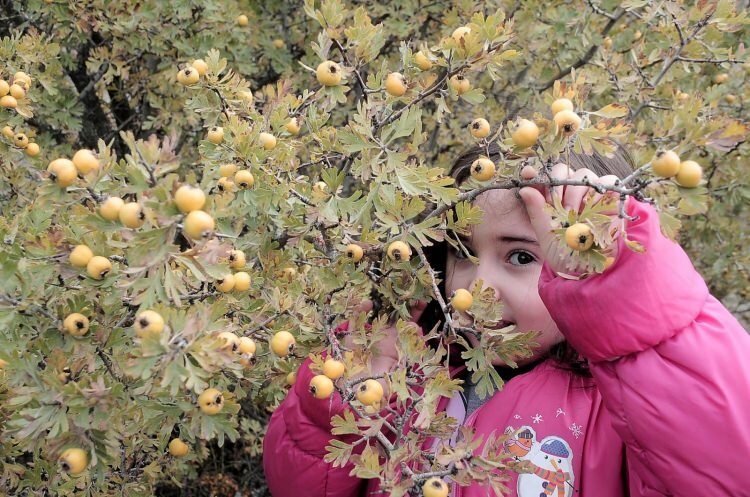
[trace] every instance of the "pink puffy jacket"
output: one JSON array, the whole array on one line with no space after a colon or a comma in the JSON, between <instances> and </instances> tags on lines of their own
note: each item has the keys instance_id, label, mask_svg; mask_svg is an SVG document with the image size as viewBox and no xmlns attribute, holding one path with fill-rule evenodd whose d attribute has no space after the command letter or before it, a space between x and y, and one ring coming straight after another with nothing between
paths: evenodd
<instances>
[{"instance_id":1,"label":"pink puffy jacket","mask_svg":"<svg viewBox=\"0 0 750 497\"><path fill-rule=\"evenodd\" d=\"M578 281L559 278L545 265L539 283L539 293L564 336L589 362L595 384L544 361L529 372L513 378L467 419L459 395L442 403L441 408L484 435L508 430L513 435L506 448L514 455L533 464L534 474L510 475L510 495L520 497L719 496L750 497L750 336L712 295L682 249L661 235L657 213L648 205L629 200L627 211L640 217L628 226L629 237L647 247L644 254L635 253L620 244L618 259L606 273ZM316 400L305 390L312 375L305 362L300 369L296 384L271 418L264 444L264 468L270 490L275 497L353 497L379 495L377 480L362 480L348 475L352 467L334 468L323 461L330 435L330 418L344 409L340 398ZM474 497L493 495L485 486L454 487L453 496Z\"/></svg>"}]
</instances>

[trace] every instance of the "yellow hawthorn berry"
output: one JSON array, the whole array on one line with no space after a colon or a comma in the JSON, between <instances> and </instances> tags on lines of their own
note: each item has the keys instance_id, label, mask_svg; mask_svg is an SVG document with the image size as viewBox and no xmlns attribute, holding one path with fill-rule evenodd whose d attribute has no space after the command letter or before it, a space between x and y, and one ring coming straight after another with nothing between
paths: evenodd
<instances>
[{"instance_id":1,"label":"yellow hawthorn berry","mask_svg":"<svg viewBox=\"0 0 750 497\"><path fill-rule=\"evenodd\" d=\"M420 51L415 54L414 59L415 63L420 70L425 71L431 69L433 65L432 61L421 51Z\"/></svg>"},{"instance_id":2,"label":"yellow hawthorn berry","mask_svg":"<svg viewBox=\"0 0 750 497\"><path fill-rule=\"evenodd\" d=\"M633 40L636 41L640 40L642 36L642 32L639 30L638 30L634 32L633 36Z\"/></svg>"},{"instance_id":3,"label":"yellow hawthorn berry","mask_svg":"<svg viewBox=\"0 0 750 497\"><path fill-rule=\"evenodd\" d=\"M118 215L120 221L125 227L133 229L141 227L145 221L145 214L140 204L136 202L127 202L120 209Z\"/></svg>"},{"instance_id":4,"label":"yellow hawthorn berry","mask_svg":"<svg viewBox=\"0 0 750 497\"><path fill-rule=\"evenodd\" d=\"M393 96L399 97L404 95L407 90L407 86L406 81L403 75L397 72L392 72L386 77L385 84L385 88L388 93Z\"/></svg>"},{"instance_id":5,"label":"yellow hawthorn berry","mask_svg":"<svg viewBox=\"0 0 750 497\"><path fill-rule=\"evenodd\" d=\"M726 94L724 98L727 103L730 104L734 104L737 100L737 96L733 94Z\"/></svg>"},{"instance_id":6,"label":"yellow hawthorn berry","mask_svg":"<svg viewBox=\"0 0 750 497\"><path fill-rule=\"evenodd\" d=\"M247 189L251 188L254 184L254 178L251 172L247 170L239 170L234 176L234 183L237 184L240 189Z\"/></svg>"},{"instance_id":7,"label":"yellow hawthorn berry","mask_svg":"<svg viewBox=\"0 0 750 497\"><path fill-rule=\"evenodd\" d=\"M101 205L99 208L99 212L102 217L110 221L115 221L119 219L119 213L124 204L124 202L121 198L117 197L108 197Z\"/></svg>"},{"instance_id":8,"label":"yellow hawthorn berry","mask_svg":"<svg viewBox=\"0 0 750 497\"><path fill-rule=\"evenodd\" d=\"M473 304L473 298L472 294L467 290L462 288L456 290L453 295L451 299L451 303L454 309L458 311L467 311Z\"/></svg>"},{"instance_id":9,"label":"yellow hawthorn berry","mask_svg":"<svg viewBox=\"0 0 750 497\"><path fill-rule=\"evenodd\" d=\"M487 181L493 178L495 174L495 163L488 158L484 157L480 157L472 163L470 171L471 176L478 181Z\"/></svg>"},{"instance_id":10,"label":"yellow hawthorn berry","mask_svg":"<svg viewBox=\"0 0 750 497\"><path fill-rule=\"evenodd\" d=\"M30 76L26 73L22 71L18 71L14 74L13 78L13 82L16 83L22 82L27 88L31 86L32 82L32 80Z\"/></svg>"},{"instance_id":11,"label":"yellow hawthorn berry","mask_svg":"<svg viewBox=\"0 0 750 497\"><path fill-rule=\"evenodd\" d=\"M62 471L72 475L77 475L83 472L86 468L88 464L88 458L87 454L83 449L77 448L69 448L63 451L58 460L58 463Z\"/></svg>"},{"instance_id":12,"label":"yellow hawthorn berry","mask_svg":"<svg viewBox=\"0 0 750 497\"><path fill-rule=\"evenodd\" d=\"M686 101L691 96L687 93L683 92L678 92L676 96L677 96L678 100L682 101Z\"/></svg>"},{"instance_id":13,"label":"yellow hawthorn berry","mask_svg":"<svg viewBox=\"0 0 750 497\"><path fill-rule=\"evenodd\" d=\"M10 86L7 81L0 79L0 97L2 97L8 94L10 90Z\"/></svg>"},{"instance_id":14,"label":"yellow hawthorn berry","mask_svg":"<svg viewBox=\"0 0 750 497\"><path fill-rule=\"evenodd\" d=\"M199 188L188 185L184 185L177 189L174 196L175 204L182 213L189 213L193 211L201 209L205 203L206 199L205 193Z\"/></svg>"},{"instance_id":15,"label":"yellow hawthorn berry","mask_svg":"<svg viewBox=\"0 0 750 497\"><path fill-rule=\"evenodd\" d=\"M422 491L423 497L447 497L449 494L449 487L446 482L441 479L434 476L427 479L424 483L422 487Z\"/></svg>"},{"instance_id":16,"label":"yellow hawthorn berry","mask_svg":"<svg viewBox=\"0 0 750 497\"><path fill-rule=\"evenodd\" d=\"M477 118L472 121L469 126L469 130L471 135L475 138L486 138L490 133L490 124L486 119L482 118Z\"/></svg>"},{"instance_id":17,"label":"yellow hawthorn berry","mask_svg":"<svg viewBox=\"0 0 750 497\"><path fill-rule=\"evenodd\" d=\"M40 146L36 143L33 142L28 144L28 145L25 149L25 153L30 157L36 157L40 152Z\"/></svg>"},{"instance_id":18,"label":"yellow hawthorn berry","mask_svg":"<svg viewBox=\"0 0 750 497\"><path fill-rule=\"evenodd\" d=\"M294 351L296 341L294 337L290 332L281 330L275 333L270 342L270 348L275 355L279 357L285 357Z\"/></svg>"},{"instance_id":19,"label":"yellow hawthorn berry","mask_svg":"<svg viewBox=\"0 0 750 497\"><path fill-rule=\"evenodd\" d=\"M565 239L567 246L576 251L587 251L593 246L594 240L591 227L583 223L575 223L567 228L565 232Z\"/></svg>"},{"instance_id":20,"label":"yellow hawthorn berry","mask_svg":"<svg viewBox=\"0 0 750 497\"><path fill-rule=\"evenodd\" d=\"M230 192L234 190L234 185L233 181L229 178L225 177L221 177L217 184L217 190L222 193L226 192Z\"/></svg>"},{"instance_id":21,"label":"yellow hawthorn berry","mask_svg":"<svg viewBox=\"0 0 750 497\"><path fill-rule=\"evenodd\" d=\"M66 332L73 336L78 337L84 336L89 330L89 319L85 316L79 313L71 313L64 319L63 326Z\"/></svg>"},{"instance_id":22,"label":"yellow hawthorn berry","mask_svg":"<svg viewBox=\"0 0 750 497\"><path fill-rule=\"evenodd\" d=\"M238 166L233 163L228 163L220 166L219 171L221 177L233 177L238 170Z\"/></svg>"},{"instance_id":23,"label":"yellow hawthorn berry","mask_svg":"<svg viewBox=\"0 0 750 497\"><path fill-rule=\"evenodd\" d=\"M455 29L451 35L454 40L459 44L461 44L461 41L471 32L471 28L468 26L462 26Z\"/></svg>"},{"instance_id":24,"label":"yellow hawthorn berry","mask_svg":"<svg viewBox=\"0 0 750 497\"><path fill-rule=\"evenodd\" d=\"M218 390L214 388L208 388L201 393L198 398L198 404L201 412L209 416L218 414L223 409L224 403L223 394Z\"/></svg>"},{"instance_id":25,"label":"yellow hawthorn berry","mask_svg":"<svg viewBox=\"0 0 750 497\"><path fill-rule=\"evenodd\" d=\"M233 290L240 292L246 291L250 288L251 284L251 279L249 273L242 271L238 271L234 275L235 284Z\"/></svg>"},{"instance_id":26,"label":"yellow hawthorn berry","mask_svg":"<svg viewBox=\"0 0 750 497\"><path fill-rule=\"evenodd\" d=\"M319 83L324 86L336 86L341 82L342 76L342 71L340 66L333 61L327 60L319 64L316 70L316 77Z\"/></svg>"},{"instance_id":27,"label":"yellow hawthorn berry","mask_svg":"<svg viewBox=\"0 0 750 497\"><path fill-rule=\"evenodd\" d=\"M200 77L204 76L207 72L208 70L208 66L206 62L202 59L195 59L191 64L192 68L194 68L197 72Z\"/></svg>"},{"instance_id":28,"label":"yellow hawthorn berry","mask_svg":"<svg viewBox=\"0 0 750 497\"><path fill-rule=\"evenodd\" d=\"M222 349L231 349L233 352L238 350L239 344L239 337L235 334L231 332L227 331L223 331L216 335L216 338L223 340Z\"/></svg>"},{"instance_id":29,"label":"yellow hawthorn berry","mask_svg":"<svg viewBox=\"0 0 750 497\"><path fill-rule=\"evenodd\" d=\"M224 137L224 131L222 127L217 126L213 126L208 130L207 138L210 142L215 144L219 144L223 141Z\"/></svg>"},{"instance_id":30,"label":"yellow hawthorn berry","mask_svg":"<svg viewBox=\"0 0 750 497\"><path fill-rule=\"evenodd\" d=\"M471 84L469 80L464 76L460 74L456 74L450 78L449 83L452 89L459 95L461 95L467 92L471 89Z\"/></svg>"},{"instance_id":31,"label":"yellow hawthorn berry","mask_svg":"<svg viewBox=\"0 0 750 497\"><path fill-rule=\"evenodd\" d=\"M611 48L613 44L613 41L611 37L606 37L603 41L602 46L607 50Z\"/></svg>"},{"instance_id":32,"label":"yellow hawthorn berry","mask_svg":"<svg viewBox=\"0 0 750 497\"><path fill-rule=\"evenodd\" d=\"M196 84L199 81L200 77L198 70L190 66L191 67L186 67L178 71L177 76L177 81L183 85L188 86Z\"/></svg>"},{"instance_id":33,"label":"yellow hawthorn berry","mask_svg":"<svg viewBox=\"0 0 750 497\"><path fill-rule=\"evenodd\" d=\"M137 336L143 338L149 335L160 334L164 330L165 322L162 316L158 312L151 310L146 310L137 314L133 325Z\"/></svg>"},{"instance_id":34,"label":"yellow hawthorn berry","mask_svg":"<svg viewBox=\"0 0 750 497\"><path fill-rule=\"evenodd\" d=\"M16 84L12 84L9 89L9 94L17 100L21 100L26 97L26 92L24 88L20 85Z\"/></svg>"},{"instance_id":35,"label":"yellow hawthorn berry","mask_svg":"<svg viewBox=\"0 0 750 497\"><path fill-rule=\"evenodd\" d=\"M346 245L345 252L346 257L350 259L354 262L359 262L363 258L364 252L363 248L359 245L354 243Z\"/></svg>"},{"instance_id":36,"label":"yellow hawthorn berry","mask_svg":"<svg viewBox=\"0 0 750 497\"><path fill-rule=\"evenodd\" d=\"M248 25L249 21L248 17L246 15L242 14L236 17L236 22L238 26L244 27Z\"/></svg>"},{"instance_id":37,"label":"yellow hawthorn berry","mask_svg":"<svg viewBox=\"0 0 750 497\"><path fill-rule=\"evenodd\" d=\"M300 126L297 117L293 117L286 123L285 127L286 131L293 135L297 135L298 134L300 130Z\"/></svg>"},{"instance_id":38,"label":"yellow hawthorn berry","mask_svg":"<svg viewBox=\"0 0 750 497\"><path fill-rule=\"evenodd\" d=\"M87 273L90 277L97 280L102 279L111 271L112 267L112 263L106 258L102 256L93 256L89 261L86 267Z\"/></svg>"},{"instance_id":39,"label":"yellow hawthorn berry","mask_svg":"<svg viewBox=\"0 0 750 497\"><path fill-rule=\"evenodd\" d=\"M677 184L685 188L695 188L700 184L702 177L702 168L696 161L689 160L681 162L679 170L675 176L674 179Z\"/></svg>"},{"instance_id":40,"label":"yellow hawthorn berry","mask_svg":"<svg viewBox=\"0 0 750 497\"><path fill-rule=\"evenodd\" d=\"M14 145L18 148L24 148L28 145L29 141L29 140L26 134L22 133L18 133L13 136Z\"/></svg>"},{"instance_id":41,"label":"yellow hawthorn berry","mask_svg":"<svg viewBox=\"0 0 750 497\"><path fill-rule=\"evenodd\" d=\"M278 49L282 49L285 47L285 43L284 40L278 38L273 40L273 46Z\"/></svg>"},{"instance_id":42,"label":"yellow hawthorn berry","mask_svg":"<svg viewBox=\"0 0 750 497\"><path fill-rule=\"evenodd\" d=\"M551 112L553 116L564 110L573 111L574 107L573 103L570 99L566 98L559 98L554 101L550 106Z\"/></svg>"},{"instance_id":43,"label":"yellow hawthorn berry","mask_svg":"<svg viewBox=\"0 0 750 497\"><path fill-rule=\"evenodd\" d=\"M69 261L73 266L81 268L86 267L88 263L94 255L89 247L81 244L74 247L69 256Z\"/></svg>"},{"instance_id":44,"label":"yellow hawthorn berry","mask_svg":"<svg viewBox=\"0 0 750 497\"><path fill-rule=\"evenodd\" d=\"M73 162L68 159L62 158L53 160L49 164L47 170L50 174L50 178L58 184L59 186L64 187L70 186L76 180L78 172Z\"/></svg>"},{"instance_id":45,"label":"yellow hawthorn berry","mask_svg":"<svg viewBox=\"0 0 750 497\"><path fill-rule=\"evenodd\" d=\"M228 257L229 267L233 269L241 269L245 267L246 263L246 257L244 252L240 250L231 250Z\"/></svg>"},{"instance_id":46,"label":"yellow hawthorn berry","mask_svg":"<svg viewBox=\"0 0 750 497\"><path fill-rule=\"evenodd\" d=\"M538 126L532 121L525 119L520 119L517 125L511 134L512 141L517 148L527 148L533 146L537 142L540 132Z\"/></svg>"},{"instance_id":47,"label":"yellow hawthorn berry","mask_svg":"<svg viewBox=\"0 0 750 497\"><path fill-rule=\"evenodd\" d=\"M332 380L335 380L339 378L344 374L345 370L345 366L343 362L332 358L327 358L324 363L323 368L323 374Z\"/></svg>"},{"instance_id":48,"label":"yellow hawthorn berry","mask_svg":"<svg viewBox=\"0 0 750 497\"><path fill-rule=\"evenodd\" d=\"M238 351L243 354L255 354L257 347L254 341L249 337L243 337L245 336L239 338Z\"/></svg>"},{"instance_id":49,"label":"yellow hawthorn berry","mask_svg":"<svg viewBox=\"0 0 750 497\"><path fill-rule=\"evenodd\" d=\"M9 126L5 126L2 130L2 134L7 138L11 139L14 137L15 133L11 127Z\"/></svg>"},{"instance_id":50,"label":"yellow hawthorn berry","mask_svg":"<svg viewBox=\"0 0 750 497\"><path fill-rule=\"evenodd\" d=\"M563 110L555 114L553 119L558 129L559 133L565 136L572 136L580 127L581 123L581 119L575 112L568 110Z\"/></svg>"},{"instance_id":51,"label":"yellow hawthorn berry","mask_svg":"<svg viewBox=\"0 0 750 497\"><path fill-rule=\"evenodd\" d=\"M183 224L183 230L187 236L193 239L200 239L208 236L215 230L215 222L212 216L201 210L192 210L185 218Z\"/></svg>"},{"instance_id":52,"label":"yellow hawthorn berry","mask_svg":"<svg viewBox=\"0 0 750 497\"><path fill-rule=\"evenodd\" d=\"M309 391L316 399L326 399L330 397L334 390L334 385L330 378L324 375L316 375L310 380Z\"/></svg>"},{"instance_id":53,"label":"yellow hawthorn berry","mask_svg":"<svg viewBox=\"0 0 750 497\"><path fill-rule=\"evenodd\" d=\"M18 103L17 99L10 95L6 95L0 98L0 106L4 108L16 109Z\"/></svg>"},{"instance_id":54,"label":"yellow hawthorn berry","mask_svg":"<svg viewBox=\"0 0 750 497\"><path fill-rule=\"evenodd\" d=\"M265 150L271 150L275 148L277 144L277 140L275 136L271 134L266 132L262 132L259 136L259 142Z\"/></svg>"},{"instance_id":55,"label":"yellow hawthorn berry","mask_svg":"<svg viewBox=\"0 0 750 497\"><path fill-rule=\"evenodd\" d=\"M285 267L287 268L283 268L281 272L281 276L287 280L291 280L292 279L296 276L297 272L295 268L291 267Z\"/></svg>"},{"instance_id":56,"label":"yellow hawthorn berry","mask_svg":"<svg viewBox=\"0 0 750 497\"><path fill-rule=\"evenodd\" d=\"M235 282L233 274L226 274L220 279L216 280L214 284L218 291L223 293L227 293L231 291L234 287Z\"/></svg>"},{"instance_id":57,"label":"yellow hawthorn berry","mask_svg":"<svg viewBox=\"0 0 750 497\"><path fill-rule=\"evenodd\" d=\"M85 149L80 149L74 155L72 161L79 173L85 175L99 168L99 161L95 154L91 150Z\"/></svg>"},{"instance_id":58,"label":"yellow hawthorn berry","mask_svg":"<svg viewBox=\"0 0 750 497\"><path fill-rule=\"evenodd\" d=\"M243 91L239 93L239 97L249 106L253 105L254 98L253 93L250 91Z\"/></svg>"},{"instance_id":59,"label":"yellow hawthorn berry","mask_svg":"<svg viewBox=\"0 0 750 497\"><path fill-rule=\"evenodd\" d=\"M726 73L720 73L714 76L714 82L717 84L722 84L726 82L729 78L729 75Z\"/></svg>"},{"instance_id":60,"label":"yellow hawthorn berry","mask_svg":"<svg viewBox=\"0 0 750 497\"><path fill-rule=\"evenodd\" d=\"M383 397L384 393L382 385L376 379L368 379L357 386L356 396L357 400L366 406L373 406L379 403Z\"/></svg>"},{"instance_id":61,"label":"yellow hawthorn berry","mask_svg":"<svg viewBox=\"0 0 750 497\"><path fill-rule=\"evenodd\" d=\"M187 455L190 451L190 447L184 442L178 438L174 438L169 442L168 447L169 453L174 457L183 457Z\"/></svg>"},{"instance_id":62,"label":"yellow hawthorn berry","mask_svg":"<svg viewBox=\"0 0 750 497\"><path fill-rule=\"evenodd\" d=\"M660 177L669 178L675 175L679 170L681 161L678 155L673 151L668 150L664 151L658 151L652 161L652 169L655 174Z\"/></svg>"},{"instance_id":63,"label":"yellow hawthorn berry","mask_svg":"<svg viewBox=\"0 0 750 497\"><path fill-rule=\"evenodd\" d=\"M388 246L387 250L387 254L390 259L394 261L399 262L405 261L410 259L411 255L411 250L409 246L405 242L399 241L394 241Z\"/></svg>"},{"instance_id":64,"label":"yellow hawthorn berry","mask_svg":"<svg viewBox=\"0 0 750 497\"><path fill-rule=\"evenodd\" d=\"M287 385L291 386L295 384L296 382L297 373L293 371L293 372L288 373L286 377L286 381Z\"/></svg>"}]
</instances>

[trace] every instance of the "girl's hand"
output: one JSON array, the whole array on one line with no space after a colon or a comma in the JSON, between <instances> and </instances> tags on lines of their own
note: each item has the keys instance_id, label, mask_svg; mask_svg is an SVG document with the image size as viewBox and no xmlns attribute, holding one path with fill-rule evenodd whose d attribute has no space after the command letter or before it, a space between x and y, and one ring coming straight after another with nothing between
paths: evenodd
<instances>
[{"instance_id":1,"label":"girl's hand","mask_svg":"<svg viewBox=\"0 0 750 497\"><path fill-rule=\"evenodd\" d=\"M554 272L567 272L562 261L565 254L552 229L551 219L544 209L545 203L553 205L553 196L560 199L564 208L581 212L588 198L593 197L589 202L597 203L606 195L618 196L617 192L601 194L589 186L555 186L551 190L545 186L520 188L519 193L524 203L529 216L531 225L535 232L545 259ZM574 170L565 164L559 163L552 167L550 175L554 179L573 179L580 180L586 177L592 184L613 185L618 178L613 175L599 177L589 169L582 169ZM538 173L531 168L525 168L521 174L522 179L533 179ZM618 212L614 211L606 214L616 215Z\"/></svg>"},{"instance_id":2,"label":"girl's hand","mask_svg":"<svg viewBox=\"0 0 750 497\"><path fill-rule=\"evenodd\" d=\"M371 361L371 375L377 375L384 374L393 370L398 362L398 352L396 346L398 339L398 334L395 324L386 329L387 336L377 344L377 351L374 351ZM427 303L423 301L416 301L410 309L411 317L411 321L416 323L419 319L427 306ZM372 304L370 301L368 306L364 303L360 304L355 312L369 312L372 308ZM343 344L348 348L352 348L353 344L350 336L348 334L343 340Z\"/></svg>"}]
</instances>

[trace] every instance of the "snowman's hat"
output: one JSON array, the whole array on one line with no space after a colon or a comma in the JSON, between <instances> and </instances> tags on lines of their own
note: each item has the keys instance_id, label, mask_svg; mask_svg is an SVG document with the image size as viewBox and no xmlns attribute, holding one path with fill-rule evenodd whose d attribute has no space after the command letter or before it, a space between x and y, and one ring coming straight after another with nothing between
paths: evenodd
<instances>
[{"instance_id":1,"label":"snowman's hat","mask_svg":"<svg viewBox=\"0 0 750 497\"><path fill-rule=\"evenodd\" d=\"M565 458L569 457L569 452L565 446L561 441L557 440L550 440L542 445L540 450L545 453L552 456L556 457Z\"/></svg>"}]
</instances>

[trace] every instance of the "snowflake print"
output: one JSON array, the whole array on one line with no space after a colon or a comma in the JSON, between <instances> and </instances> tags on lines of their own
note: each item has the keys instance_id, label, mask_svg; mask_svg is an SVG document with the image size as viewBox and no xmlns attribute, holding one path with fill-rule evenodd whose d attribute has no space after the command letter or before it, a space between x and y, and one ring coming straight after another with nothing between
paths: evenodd
<instances>
[{"instance_id":1,"label":"snowflake print","mask_svg":"<svg viewBox=\"0 0 750 497\"><path fill-rule=\"evenodd\" d=\"M556 412L556 418L560 416L561 415L565 415L565 411L561 408L558 408Z\"/></svg>"},{"instance_id":2,"label":"snowflake print","mask_svg":"<svg viewBox=\"0 0 750 497\"><path fill-rule=\"evenodd\" d=\"M572 424L569 429L570 429L575 438L577 439L583 434L582 427L582 426L575 424L577 423L572 423Z\"/></svg>"},{"instance_id":3,"label":"snowflake print","mask_svg":"<svg viewBox=\"0 0 750 497\"><path fill-rule=\"evenodd\" d=\"M542 415L538 413L536 415L532 417L534 425L535 424L537 424L543 422Z\"/></svg>"}]
</instances>

